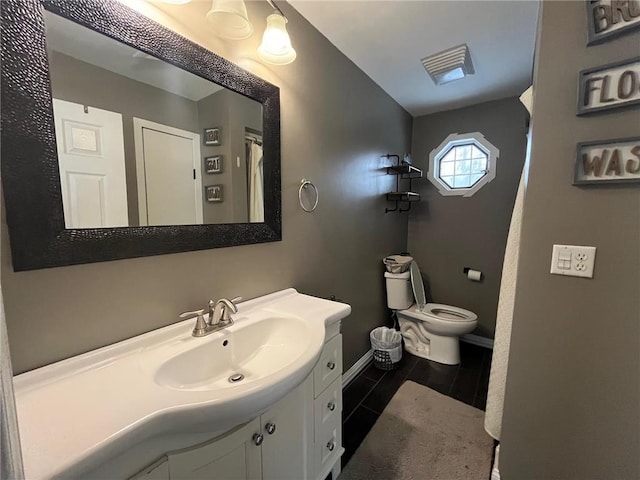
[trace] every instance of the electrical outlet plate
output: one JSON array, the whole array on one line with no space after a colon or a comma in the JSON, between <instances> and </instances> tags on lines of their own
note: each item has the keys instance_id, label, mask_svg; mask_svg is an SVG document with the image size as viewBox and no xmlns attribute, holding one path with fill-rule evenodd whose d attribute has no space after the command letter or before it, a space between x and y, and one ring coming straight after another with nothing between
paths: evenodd
<instances>
[{"instance_id":1,"label":"electrical outlet plate","mask_svg":"<svg viewBox=\"0 0 640 480\"><path fill-rule=\"evenodd\" d=\"M592 278L593 274L596 252L596 247L585 246L553 245L553 250L551 264L551 274Z\"/></svg>"}]
</instances>

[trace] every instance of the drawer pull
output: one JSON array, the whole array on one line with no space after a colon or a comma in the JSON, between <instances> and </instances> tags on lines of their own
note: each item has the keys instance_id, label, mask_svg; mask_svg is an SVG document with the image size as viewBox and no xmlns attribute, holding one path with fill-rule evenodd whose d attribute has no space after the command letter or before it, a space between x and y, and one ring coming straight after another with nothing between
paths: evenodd
<instances>
[{"instance_id":1,"label":"drawer pull","mask_svg":"<svg viewBox=\"0 0 640 480\"><path fill-rule=\"evenodd\" d=\"M257 433L255 434L254 434L252 438L254 443L256 446L260 446L263 443L264 437L262 434Z\"/></svg>"},{"instance_id":2,"label":"drawer pull","mask_svg":"<svg viewBox=\"0 0 640 480\"><path fill-rule=\"evenodd\" d=\"M265 429L268 434L271 435L276 431L276 425L272 423L268 423L265 425Z\"/></svg>"},{"instance_id":3,"label":"drawer pull","mask_svg":"<svg viewBox=\"0 0 640 480\"><path fill-rule=\"evenodd\" d=\"M327 363L327 367L331 370L334 370L336 365L335 364L335 363L330 361L330 362Z\"/></svg>"},{"instance_id":4,"label":"drawer pull","mask_svg":"<svg viewBox=\"0 0 640 480\"><path fill-rule=\"evenodd\" d=\"M327 407L330 411L334 411L336 407L335 403L331 402L330 401L327 405Z\"/></svg>"},{"instance_id":5,"label":"drawer pull","mask_svg":"<svg viewBox=\"0 0 640 480\"><path fill-rule=\"evenodd\" d=\"M329 451L332 452L335 448L335 443L333 442L328 442L326 446Z\"/></svg>"}]
</instances>

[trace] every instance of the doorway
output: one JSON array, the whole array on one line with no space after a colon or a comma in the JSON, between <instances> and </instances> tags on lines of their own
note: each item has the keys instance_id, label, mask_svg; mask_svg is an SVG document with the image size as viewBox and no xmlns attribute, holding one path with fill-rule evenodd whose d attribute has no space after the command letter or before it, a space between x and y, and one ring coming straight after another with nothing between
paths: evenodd
<instances>
[{"instance_id":1,"label":"doorway","mask_svg":"<svg viewBox=\"0 0 640 480\"><path fill-rule=\"evenodd\" d=\"M134 117L134 133L138 198L139 220L141 226L180 225L203 224L203 211L202 184L200 164L200 135L195 133Z\"/></svg>"}]
</instances>

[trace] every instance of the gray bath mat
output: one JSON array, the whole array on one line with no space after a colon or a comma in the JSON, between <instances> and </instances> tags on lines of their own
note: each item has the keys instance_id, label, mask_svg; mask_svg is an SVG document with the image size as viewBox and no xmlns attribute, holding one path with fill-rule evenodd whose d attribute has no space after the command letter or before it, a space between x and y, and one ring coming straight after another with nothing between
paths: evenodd
<instances>
[{"instance_id":1,"label":"gray bath mat","mask_svg":"<svg viewBox=\"0 0 640 480\"><path fill-rule=\"evenodd\" d=\"M484 412L408 380L399 389L340 475L338 480L487 480L490 476L493 440L483 429Z\"/></svg>"}]
</instances>

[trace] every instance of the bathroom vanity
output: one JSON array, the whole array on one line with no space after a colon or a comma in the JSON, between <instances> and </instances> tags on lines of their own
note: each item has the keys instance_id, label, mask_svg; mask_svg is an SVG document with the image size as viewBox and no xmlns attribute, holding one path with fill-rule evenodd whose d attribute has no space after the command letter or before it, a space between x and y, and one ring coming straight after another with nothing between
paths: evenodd
<instances>
[{"instance_id":1,"label":"bathroom vanity","mask_svg":"<svg viewBox=\"0 0 640 480\"><path fill-rule=\"evenodd\" d=\"M210 441L178 451L168 453L136 475L131 479L191 479L195 478L218 479L314 479L323 480L333 469L335 478L340 470L340 458L344 450L341 445L342 377L340 373L341 359L341 336L338 332L325 344L319 361L313 371L302 384L259 417Z\"/></svg>"},{"instance_id":2,"label":"bathroom vanity","mask_svg":"<svg viewBox=\"0 0 640 480\"><path fill-rule=\"evenodd\" d=\"M313 297L288 289L239 304L233 325L200 339L192 336L194 320L188 320L15 377L15 390L26 477L30 479L56 478L215 479L324 479L332 470L335 476L340 472L342 391L342 340L339 323L350 313L349 305Z\"/></svg>"}]
</instances>

